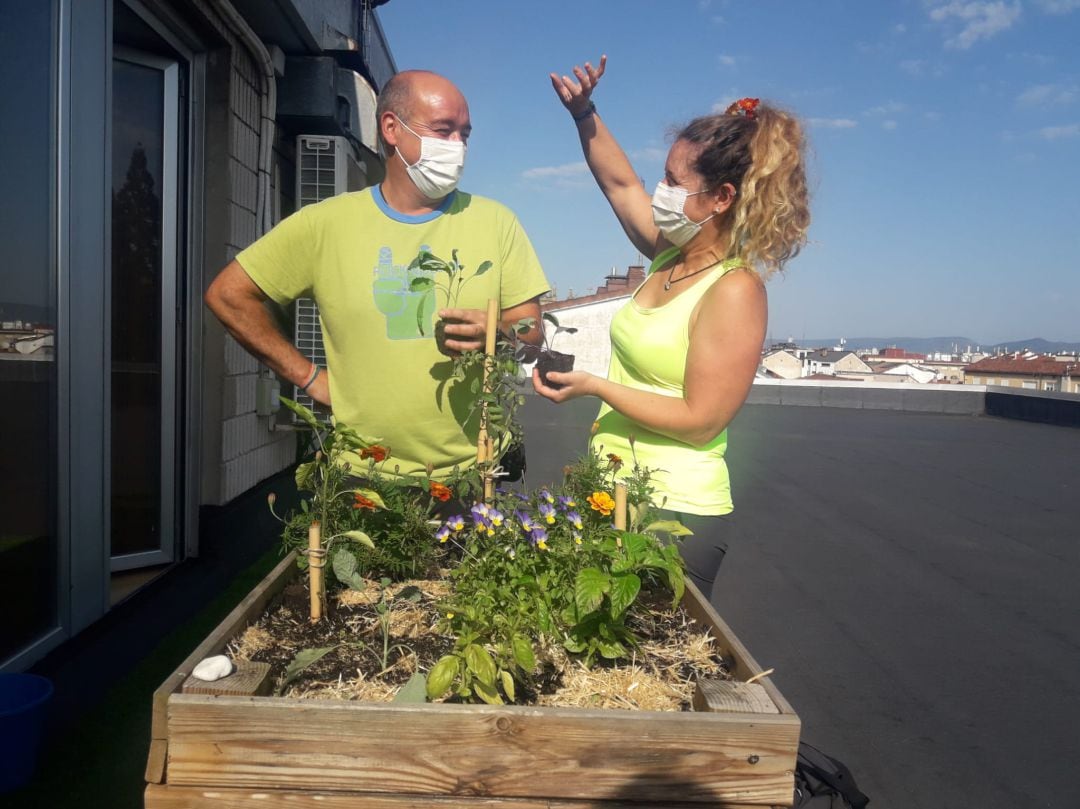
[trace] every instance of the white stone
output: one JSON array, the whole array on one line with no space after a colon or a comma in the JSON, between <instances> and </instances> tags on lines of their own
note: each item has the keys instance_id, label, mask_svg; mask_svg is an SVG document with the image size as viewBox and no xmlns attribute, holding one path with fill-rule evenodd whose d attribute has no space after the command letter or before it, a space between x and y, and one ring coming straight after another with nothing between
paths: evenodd
<instances>
[{"instance_id":1,"label":"white stone","mask_svg":"<svg viewBox=\"0 0 1080 809\"><path fill-rule=\"evenodd\" d=\"M226 655L219 655L204 659L200 663L196 665L192 673L195 678L208 682L216 681L229 675L234 671L235 667Z\"/></svg>"}]
</instances>

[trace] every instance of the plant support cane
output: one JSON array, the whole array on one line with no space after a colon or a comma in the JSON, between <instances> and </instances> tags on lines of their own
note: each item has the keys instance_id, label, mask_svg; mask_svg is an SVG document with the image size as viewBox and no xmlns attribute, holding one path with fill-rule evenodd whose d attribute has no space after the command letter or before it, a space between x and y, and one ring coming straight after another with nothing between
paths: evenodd
<instances>
[{"instance_id":1,"label":"plant support cane","mask_svg":"<svg viewBox=\"0 0 1080 809\"><path fill-rule=\"evenodd\" d=\"M320 523L316 520L312 522L309 528L308 539L309 586L310 592L310 619L312 623L318 622L322 616L323 582L323 569L325 565L326 552L321 547Z\"/></svg>"},{"instance_id":2,"label":"plant support cane","mask_svg":"<svg viewBox=\"0 0 1080 809\"><path fill-rule=\"evenodd\" d=\"M615 494L614 527L621 532L627 530L627 512L628 508L627 489L626 485L622 483L615 483ZM618 547L622 547L622 538L617 536L616 543Z\"/></svg>"},{"instance_id":3,"label":"plant support cane","mask_svg":"<svg viewBox=\"0 0 1080 809\"><path fill-rule=\"evenodd\" d=\"M482 470L484 481L484 503L490 503L494 495L494 471L493 464L494 456L493 443L488 430L488 403L485 398L482 409L477 449L477 464ZM486 317L486 327L485 358L483 374L483 391L485 396L490 395L490 373L494 360L499 314L497 299L491 298L488 302Z\"/></svg>"}]
</instances>

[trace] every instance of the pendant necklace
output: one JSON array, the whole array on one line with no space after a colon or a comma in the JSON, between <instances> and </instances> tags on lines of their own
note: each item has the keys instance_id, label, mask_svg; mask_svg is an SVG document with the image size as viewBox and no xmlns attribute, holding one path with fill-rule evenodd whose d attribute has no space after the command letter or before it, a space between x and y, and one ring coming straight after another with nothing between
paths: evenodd
<instances>
[{"instance_id":1,"label":"pendant necklace","mask_svg":"<svg viewBox=\"0 0 1080 809\"><path fill-rule=\"evenodd\" d=\"M681 281L711 269L716 265L712 264L683 276L678 279L672 280L673 273L676 265L673 265L669 273L668 278L664 283L663 287L665 291L669 291L673 283L677 283Z\"/></svg>"}]
</instances>

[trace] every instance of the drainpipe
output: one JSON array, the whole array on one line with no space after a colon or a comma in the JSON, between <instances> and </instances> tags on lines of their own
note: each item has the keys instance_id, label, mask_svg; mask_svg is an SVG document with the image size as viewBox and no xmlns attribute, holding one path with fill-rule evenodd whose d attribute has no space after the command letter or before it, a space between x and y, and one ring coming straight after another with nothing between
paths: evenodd
<instances>
[{"instance_id":1,"label":"drainpipe","mask_svg":"<svg viewBox=\"0 0 1080 809\"><path fill-rule=\"evenodd\" d=\"M259 136L260 140L257 173L257 192L256 235L261 236L270 230L273 225L270 195L271 168L276 110L276 79L273 61L266 47L229 0L210 0L210 3L255 59L263 77L264 91L260 95L260 121Z\"/></svg>"}]
</instances>

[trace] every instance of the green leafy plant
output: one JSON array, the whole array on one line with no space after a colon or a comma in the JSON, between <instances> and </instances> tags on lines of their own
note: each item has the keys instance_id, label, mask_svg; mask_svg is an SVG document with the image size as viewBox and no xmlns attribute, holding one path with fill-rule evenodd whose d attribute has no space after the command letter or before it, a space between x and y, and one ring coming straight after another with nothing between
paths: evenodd
<instances>
[{"instance_id":1,"label":"green leafy plant","mask_svg":"<svg viewBox=\"0 0 1080 809\"><path fill-rule=\"evenodd\" d=\"M384 575L396 578L426 574L436 566L440 550L431 543L429 520L438 500L432 493L435 484L425 476L403 476L383 470L391 459L390 449L374 438L366 437L331 418L329 426L318 421L309 409L283 397L282 402L308 426L314 451L311 457L298 465L295 474L297 489L304 495L298 511L280 519L284 522L283 548L306 550L308 529L313 519L320 520L323 545L330 563L329 569L337 580L347 586L358 586L363 574ZM307 559L301 555L300 565L306 567Z\"/></svg>"},{"instance_id":2,"label":"green leafy plant","mask_svg":"<svg viewBox=\"0 0 1080 809\"><path fill-rule=\"evenodd\" d=\"M519 701L534 693L551 649L560 647L587 665L628 656L638 644L627 621L642 593L669 592L674 606L682 596L685 578L677 541L688 532L681 524L653 519L649 470L634 464L627 474L624 460L598 447L567 468L564 484L526 493L499 488L489 502L483 502L483 474L479 469L458 470L445 481L383 473L391 457L387 447L334 421L327 427L295 402L286 402L312 430L314 456L297 467L297 486L309 496L286 524L286 544L302 548L311 519L321 519L329 542L330 570L339 586L360 590L371 586L366 579L378 576L379 597L374 603L379 633L375 642L355 644L368 651L382 676L392 667L392 657L412 651L404 644L393 643L390 628L395 603L420 597L413 587L391 595L391 573L430 575L439 563L448 564L451 594L438 605L441 617L435 630L453 636L454 647L411 684L401 699L451 699L499 704ZM505 436L513 435L518 397L513 341L509 339L495 358L467 354L454 361L465 374L479 362L495 362L489 400L476 393L477 406L508 406L500 415L506 418ZM615 480L628 484L629 530L617 530L613 524ZM286 672L290 680L336 647L302 652ZM444 520L432 519L435 503L450 500L474 505Z\"/></svg>"},{"instance_id":3,"label":"green leafy plant","mask_svg":"<svg viewBox=\"0 0 1080 809\"><path fill-rule=\"evenodd\" d=\"M428 673L427 694L434 700L449 694L464 700L478 699L495 704L512 700L522 691L514 683L532 688L538 649L557 643L590 665L598 658L614 660L628 655L636 643L625 619L644 588L668 590L677 604L684 589L684 568L675 543L664 543L659 533L679 536L681 525L658 523L628 531L617 531L610 522L614 501L609 491L615 473L594 455L569 470L565 487L540 489L531 494L499 490L492 505L477 503L467 515L455 515L441 524L435 534L437 541L457 547L461 557L451 572L454 594L441 605L444 617L441 627L456 636L455 650L441 659ZM648 514L644 503L638 502L639 514ZM642 471L642 482L647 485L647 471ZM646 485L637 494L648 496Z\"/></svg>"},{"instance_id":4,"label":"green leafy plant","mask_svg":"<svg viewBox=\"0 0 1080 809\"><path fill-rule=\"evenodd\" d=\"M389 578L383 577L379 582L379 597L374 606L377 615L382 644L380 649L374 649L369 645L359 641L358 646L374 654L381 667L376 676L380 676L390 669L389 659L392 652L398 651L404 654L411 652L410 646L403 644L391 644L391 626L393 603L397 601L407 601L415 603L420 600L421 596L419 589L414 586L405 587L395 596L390 596L390 587L392 583Z\"/></svg>"},{"instance_id":5,"label":"green leafy plant","mask_svg":"<svg viewBox=\"0 0 1080 809\"><path fill-rule=\"evenodd\" d=\"M575 327L565 327L561 326L556 316L549 312L545 312L542 316L543 321L554 326L554 331L550 330L545 327L542 332L543 340L541 347L523 342L518 348L517 359L522 362L535 362L545 353L554 353L554 340L560 334L575 334L579 330ZM526 318L518 322L518 327L527 331L532 329L536 322L534 318Z\"/></svg>"},{"instance_id":6,"label":"green leafy plant","mask_svg":"<svg viewBox=\"0 0 1080 809\"><path fill-rule=\"evenodd\" d=\"M486 273L493 265L491 261L484 261L471 273L465 274L466 266L459 261L457 249L452 249L450 261L445 261L427 250L421 250L408 267L409 271L418 269L423 272L430 273L433 277L414 277L410 282L410 291L426 293L417 308L417 325L421 334L424 334L423 314L426 302L441 289L445 293L446 308L456 308L462 288L470 281Z\"/></svg>"},{"instance_id":7,"label":"green leafy plant","mask_svg":"<svg viewBox=\"0 0 1080 809\"><path fill-rule=\"evenodd\" d=\"M521 389L523 382L520 364L515 356L516 342L513 336L500 335L496 342L495 354L491 356L479 351L464 352L454 358L450 382L469 386L471 406L465 418L466 423L480 419L485 405L487 410L487 430L497 449L497 457L513 443L522 439L522 429L517 415L526 402Z\"/></svg>"}]
</instances>

